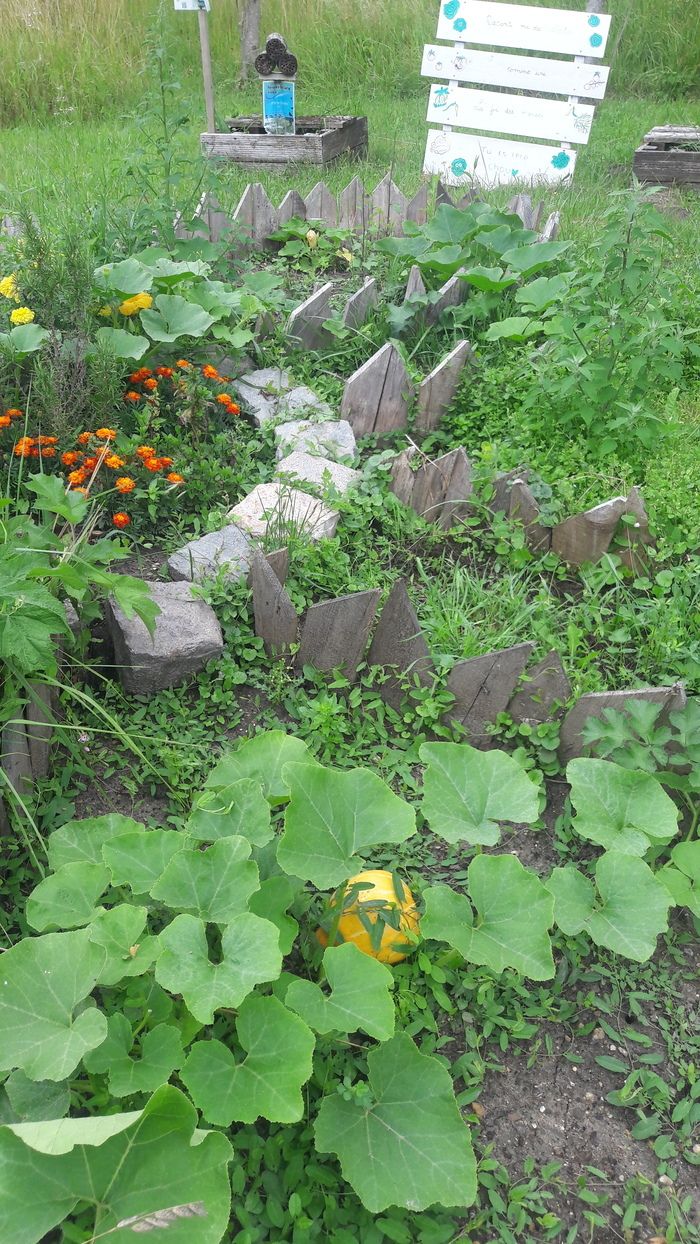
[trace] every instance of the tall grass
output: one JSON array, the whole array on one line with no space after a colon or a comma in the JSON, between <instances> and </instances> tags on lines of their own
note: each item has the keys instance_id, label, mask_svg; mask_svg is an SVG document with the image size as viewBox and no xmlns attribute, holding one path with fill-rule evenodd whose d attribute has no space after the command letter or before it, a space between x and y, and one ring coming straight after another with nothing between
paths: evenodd
<instances>
[{"instance_id":1,"label":"tall grass","mask_svg":"<svg viewBox=\"0 0 700 1244\"><path fill-rule=\"evenodd\" d=\"M195 15L174 13L171 0L0 0L0 47L3 69L0 79L0 126L59 118L105 118L134 109L143 90L139 72L148 64L148 39L166 40L184 84L199 71ZM358 91L405 94L421 88L419 73L421 45L435 35L437 0L265 0L263 28L284 30L300 59L302 84L312 93L324 93L330 109L342 111L344 94L356 97ZM662 94L671 97L700 94L700 7L695 0L608 0L613 17L614 89L619 93ZM217 82L226 89L234 84L237 68L237 0L212 0L211 32ZM539 0L547 4L559 4L562 0ZM576 8L579 0L563 0Z\"/></svg>"}]
</instances>

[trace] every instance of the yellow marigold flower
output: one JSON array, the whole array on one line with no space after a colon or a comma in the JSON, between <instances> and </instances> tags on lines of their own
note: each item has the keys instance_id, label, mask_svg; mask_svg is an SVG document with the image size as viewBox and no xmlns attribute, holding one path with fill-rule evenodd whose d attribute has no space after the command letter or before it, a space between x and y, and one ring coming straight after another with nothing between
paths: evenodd
<instances>
[{"instance_id":1,"label":"yellow marigold flower","mask_svg":"<svg viewBox=\"0 0 700 1244\"><path fill-rule=\"evenodd\" d=\"M10 300L19 301L18 288L15 274L12 274L0 279L0 295Z\"/></svg>"},{"instance_id":2,"label":"yellow marigold flower","mask_svg":"<svg viewBox=\"0 0 700 1244\"><path fill-rule=\"evenodd\" d=\"M10 320L13 325L20 325L29 324L33 322L35 318L35 313L30 309L26 307L18 307L11 312L10 316Z\"/></svg>"},{"instance_id":3,"label":"yellow marigold flower","mask_svg":"<svg viewBox=\"0 0 700 1244\"><path fill-rule=\"evenodd\" d=\"M141 310L150 308L153 304L153 299L149 293L142 292L124 300L119 307L120 313L125 316L132 316Z\"/></svg>"}]
</instances>

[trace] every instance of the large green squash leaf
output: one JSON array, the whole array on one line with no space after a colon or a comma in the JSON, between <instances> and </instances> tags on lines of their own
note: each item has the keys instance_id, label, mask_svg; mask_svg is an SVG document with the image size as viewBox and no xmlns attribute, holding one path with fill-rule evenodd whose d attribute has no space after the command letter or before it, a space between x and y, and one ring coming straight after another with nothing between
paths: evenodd
<instances>
[{"instance_id":1,"label":"large green squash leaf","mask_svg":"<svg viewBox=\"0 0 700 1244\"><path fill-rule=\"evenodd\" d=\"M251 737L233 751L224 755L210 773L205 783L206 788L226 788L243 778L254 779L262 788L265 796L272 805L289 799L289 787L283 776L283 770L287 763L310 761L307 745L301 740L282 731L268 731Z\"/></svg>"},{"instance_id":2,"label":"large green squash leaf","mask_svg":"<svg viewBox=\"0 0 700 1244\"><path fill-rule=\"evenodd\" d=\"M200 1041L194 1045L180 1075L208 1122L227 1127L232 1121L254 1123L258 1117L281 1123L297 1122L305 1112L301 1089L311 1075L315 1038L305 1023L275 998L252 994L242 1003L236 1022L237 1037L247 1056L238 1064L228 1047L216 1040Z\"/></svg>"},{"instance_id":3,"label":"large green squash leaf","mask_svg":"<svg viewBox=\"0 0 700 1244\"><path fill-rule=\"evenodd\" d=\"M517 858L509 855L489 856L481 855L473 859L468 870L468 888L471 900L447 886L430 887L424 893L426 912L420 923L423 937L448 942L470 962L486 966L499 973L509 966L534 980L550 979L555 973L548 931L553 922L553 897L536 876L524 868Z\"/></svg>"},{"instance_id":4,"label":"large green squash leaf","mask_svg":"<svg viewBox=\"0 0 700 1244\"><path fill-rule=\"evenodd\" d=\"M144 329L153 340L164 342L173 342L182 336L202 337L214 322L214 318L197 305L178 295L159 294L155 299L155 308L145 309L140 312L141 323Z\"/></svg>"},{"instance_id":5,"label":"large green squash leaf","mask_svg":"<svg viewBox=\"0 0 700 1244\"><path fill-rule=\"evenodd\" d=\"M95 334L95 338L105 351L117 358L139 360L149 348L150 343L147 338L120 328L102 327Z\"/></svg>"},{"instance_id":6,"label":"large green squash leaf","mask_svg":"<svg viewBox=\"0 0 700 1244\"><path fill-rule=\"evenodd\" d=\"M672 851L670 862L661 869L657 875L658 879L667 888L676 904L686 906L696 918L700 920L700 841L689 841L678 844Z\"/></svg>"},{"instance_id":7,"label":"large green squash leaf","mask_svg":"<svg viewBox=\"0 0 700 1244\"><path fill-rule=\"evenodd\" d=\"M299 1014L311 1027L320 1033L335 1031L350 1033L361 1030L378 1041L387 1041L394 1033L395 1014L392 996L393 977L388 968L363 952L350 942L336 947L327 947L323 959L323 967L331 991L328 996L315 982L299 979L293 980L287 991L285 1003Z\"/></svg>"},{"instance_id":8,"label":"large green squash leaf","mask_svg":"<svg viewBox=\"0 0 700 1244\"><path fill-rule=\"evenodd\" d=\"M175 1026L165 1023L157 1025L143 1036L140 1058L131 1055L133 1042L132 1029L127 1018L120 1013L115 1013L108 1018L108 1035L100 1047L84 1057L84 1066L89 1073L108 1074L110 1092L117 1097L129 1096L135 1093L144 1092L150 1093L167 1083L173 1071L181 1066L184 1058L182 1043L179 1031Z\"/></svg>"},{"instance_id":9,"label":"large green squash leaf","mask_svg":"<svg viewBox=\"0 0 700 1244\"><path fill-rule=\"evenodd\" d=\"M136 1232L134 1219L185 1206L193 1207L188 1217L171 1215L169 1225L161 1234L168 1244L219 1244L227 1228L230 1209L230 1187L227 1168L233 1150L224 1134L196 1132L197 1113L181 1092L169 1086L159 1090L141 1112L0 1127L0 1215L4 1239L13 1244L38 1244L80 1203L95 1207L94 1238L106 1236L111 1244L133 1244ZM169 1217L162 1212L162 1226Z\"/></svg>"},{"instance_id":10,"label":"large green squash leaf","mask_svg":"<svg viewBox=\"0 0 700 1244\"><path fill-rule=\"evenodd\" d=\"M224 837L206 850L184 849L176 853L150 891L152 897L175 910L184 910L207 921L223 924L247 909L250 896L259 888L258 867L250 860L251 844L242 837Z\"/></svg>"},{"instance_id":11,"label":"large green squash leaf","mask_svg":"<svg viewBox=\"0 0 700 1244\"><path fill-rule=\"evenodd\" d=\"M289 783L291 799L285 813L285 829L278 848L278 860L282 869L289 874L312 882L321 889L337 885L359 870L369 849L378 844L403 842L415 832L415 810L394 794L376 774L364 769L343 772L326 769L316 764L293 763L284 767L284 780Z\"/></svg>"},{"instance_id":12,"label":"large green squash leaf","mask_svg":"<svg viewBox=\"0 0 700 1244\"><path fill-rule=\"evenodd\" d=\"M31 927L40 932L49 930L78 928L89 923L97 913L97 902L109 885L110 875L105 865L86 863L67 864L41 881L27 899L26 918Z\"/></svg>"},{"instance_id":13,"label":"large green squash leaf","mask_svg":"<svg viewBox=\"0 0 700 1244\"><path fill-rule=\"evenodd\" d=\"M566 935L573 935L585 930L595 943L633 960L642 962L650 958L656 947L657 936L668 927L668 910L673 900L664 884L641 859L617 851L604 853L598 860L595 869L595 886L572 866L554 870L547 884L555 899L555 920Z\"/></svg>"},{"instance_id":14,"label":"large green squash leaf","mask_svg":"<svg viewBox=\"0 0 700 1244\"><path fill-rule=\"evenodd\" d=\"M298 921L288 914L288 909L296 897L296 890L290 879L285 874L275 874L262 881L259 889L250 897L249 910L273 923L278 928L280 935L280 950L284 956L290 953L299 931Z\"/></svg>"},{"instance_id":15,"label":"large green squash leaf","mask_svg":"<svg viewBox=\"0 0 700 1244\"><path fill-rule=\"evenodd\" d=\"M105 843L102 850L104 862L110 870L113 886L129 886L133 893L139 895L148 893L151 887L160 876L174 855L185 847L187 841L184 835L173 830L154 829L144 832L123 834Z\"/></svg>"},{"instance_id":16,"label":"large green squash leaf","mask_svg":"<svg viewBox=\"0 0 700 1244\"><path fill-rule=\"evenodd\" d=\"M151 967L160 950L158 937L143 934L147 918L147 908L134 906L126 903L99 913L89 926L90 940L105 950L106 958L99 976L99 984L113 986L124 978L141 975Z\"/></svg>"},{"instance_id":17,"label":"large green squash leaf","mask_svg":"<svg viewBox=\"0 0 700 1244\"><path fill-rule=\"evenodd\" d=\"M577 812L572 824L577 833L607 850L638 856L644 855L653 844L666 843L677 833L679 812L675 804L654 776L637 771L625 769L610 761L584 758L577 758L568 763L566 775L571 787L571 801Z\"/></svg>"},{"instance_id":18,"label":"large green squash leaf","mask_svg":"<svg viewBox=\"0 0 700 1244\"><path fill-rule=\"evenodd\" d=\"M263 792L261 781L256 778L241 778L227 786L207 788L196 797L184 831L194 839L211 842L230 836L239 836L245 838L254 846L263 846L273 839L270 804Z\"/></svg>"},{"instance_id":19,"label":"large green squash leaf","mask_svg":"<svg viewBox=\"0 0 700 1244\"><path fill-rule=\"evenodd\" d=\"M72 1073L84 1055L103 1041L107 1032L107 1021L102 1012L90 1006L74 1017L75 1008L88 997L94 988L105 960L105 951L89 941L89 929L25 939L3 954L0 978L0 1070L22 1069L33 1080L62 1080Z\"/></svg>"},{"instance_id":20,"label":"large green squash leaf","mask_svg":"<svg viewBox=\"0 0 700 1244\"><path fill-rule=\"evenodd\" d=\"M426 764L422 812L434 833L452 843L466 841L472 844L494 845L500 840L499 821L532 823L537 819L539 803L537 788L517 760L502 751L480 751L464 743L439 742L422 744L419 755Z\"/></svg>"},{"instance_id":21,"label":"large green squash leaf","mask_svg":"<svg viewBox=\"0 0 700 1244\"><path fill-rule=\"evenodd\" d=\"M181 994L194 1018L203 1024L211 1024L216 1010L222 1007L237 1008L258 983L274 981L281 973L282 958L279 948L279 932L274 924L247 911L235 918L225 927L221 940L222 959L216 965L210 961L204 922L191 915L179 915L160 933L161 953L156 963L155 973L157 982L172 994Z\"/></svg>"},{"instance_id":22,"label":"large green squash leaf","mask_svg":"<svg viewBox=\"0 0 700 1244\"><path fill-rule=\"evenodd\" d=\"M323 1100L315 1124L315 1145L320 1152L332 1152L338 1155L344 1176L370 1212L378 1214L394 1204L419 1212L434 1204L464 1207L473 1203L476 1193L475 1162L469 1132L456 1105L449 1071L435 1059L420 1054L408 1034L400 1033L368 1054L368 1091L365 1099L347 1100L336 1092Z\"/></svg>"},{"instance_id":23,"label":"large green squash leaf","mask_svg":"<svg viewBox=\"0 0 700 1244\"><path fill-rule=\"evenodd\" d=\"M145 827L140 823L119 814L108 814L100 817L69 821L49 836L47 848L49 868L54 872L68 863L87 862L98 865L103 863L102 846L111 839L120 835L145 832Z\"/></svg>"}]
</instances>

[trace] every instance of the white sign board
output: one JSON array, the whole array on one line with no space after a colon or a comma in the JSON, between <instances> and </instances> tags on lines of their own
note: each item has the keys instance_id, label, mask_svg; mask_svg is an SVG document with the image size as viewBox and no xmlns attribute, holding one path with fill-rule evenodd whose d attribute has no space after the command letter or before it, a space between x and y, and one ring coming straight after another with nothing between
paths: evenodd
<instances>
[{"instance_id":1,"label":"white sign board","mask_svg":"<svg viewBox=\"0 0 700 1244\"><path fill-rule=\"evenodd\" d=\"M427 118L428 122L478 129L505 134L568 142L587 143L595 110L593 106L548 99L441 85L432 85Z\"/></svg>"},{"instance_id":2,"label":"white sign board","mask_svg":"<svg viewBox=\"0 0 700 1244\"><path fill-rule=\"evenodd\" d=\"M176 11L210 11L210 0L181 0L174 0L174 7Z\"/></svg>"},{"instance_id":3,"label":"white sign board","mask_svg":"<svg viewBox=\"0 0 700 1244\"><path fill-rule=\"evenodd\" d=\"M521 143L469 134L433 130L429 132L426 149L424 171L438 176L447 184L469 186L476 184L488 188L504 185L556 184L571 179L576 161L576 152L533 143Z\"/></svg>"},{"instance_id":4,"label":"white sign board","mask_svg":"<svg viewBox=\"0 0 700 1244\"><path fill-rule=\"evenodd\" d=\"M511 90L537 91L541 93L599 99L604 97L610 72L608 67L533 56L522 56L431 44L424 48L421 76L432 79L442 78L479 85L504 87Z\"/></svg>"},{"instance_id":5,"label":"white sign board","mask_svg":"<svg viewBox=\"0 0 700 1244\"><path fill-rule=\"evenodd\" d=\"M438 39L526 50L592 57L603 57L611 21L610 16L568 10L543 8L527 5L498 3L493 0L442 0L437 33Z\"/></svg>"}]
</instances>

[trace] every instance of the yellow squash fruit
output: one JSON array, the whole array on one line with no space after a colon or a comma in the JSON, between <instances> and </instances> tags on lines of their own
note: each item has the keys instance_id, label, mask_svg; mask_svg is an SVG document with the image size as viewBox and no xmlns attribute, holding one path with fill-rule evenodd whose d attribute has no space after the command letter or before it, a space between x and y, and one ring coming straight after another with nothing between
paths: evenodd
<instances>
[{"instance_id":1,"label":"yellow squash fruit","mask_svg":"<svg viewBox=\"0 0 700 1244\"><path fill-rule=\"evenodd\" d=\"M397 895L393 874L385 870L366 870L349 879L341 892L344 898L344 907L338 923L335 944L352 942L364 953L387 965L402 961L410 951L411 945L406 933L417 934L419 929L419 918L414 897L406 885L400 881L398 887L403 896L400 901ZM381 918L384 928L380 943L374 941L359 915L360 911L374 926ZM334 916L340 895L336 892L332 897L329 906L329 915ZM328 944L328 933L319 928L316 935L324 949ZM383 915L392 916L395 911L399 913L399 927L395 929ZM368 885L352 897L352 888L359 884Z\"/></svg>"}]
</instances>

